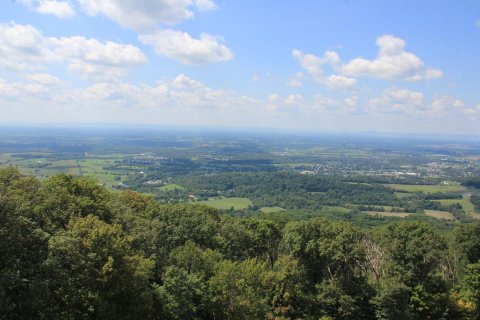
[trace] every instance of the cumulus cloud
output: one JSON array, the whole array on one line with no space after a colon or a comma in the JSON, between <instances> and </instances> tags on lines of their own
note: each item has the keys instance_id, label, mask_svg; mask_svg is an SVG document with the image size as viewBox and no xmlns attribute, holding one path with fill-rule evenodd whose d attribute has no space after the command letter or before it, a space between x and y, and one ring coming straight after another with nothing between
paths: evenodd
<instances>
[{"instance_id":1,"label":"cumulus cloud","mask_svg":"<svg viewBox=\"0 0 480 320\"><path fill-rule=\"evenodd\" d=\"M61 18L70 17L75 15L75 12L71 5L68 1L54 0L20 0L18 2L39 13L46 14L54 15Z\"/></svg>"},{"instance_id":2,"label":"cumulus cloud","mask_svg":"<svg viewBox=\"0 0 480 320\"><path fill-rule=\"evenodd\" d=\"M465 103L460 99L456 98L446 95L443 94L434 96L431 103L429 112L435 115L443 115L463 109Z\"/></svg>"},{"instance_id":3,"label":"cumulus cloud","mask_svg":"<svg viewBox=\"0 0 480 320\"><path fill-rule=\"evenodd\" d=\"M297 72L288 80L287 85L291 87L298 88L303 86L302 80L304 77L304 73L302 72Z\"/></svg>"},{"instance_id":4,"label":"cumulus cloud","mask_svg":"<svg viewBox=\"0 0 480 320\"><path fill-rule=\"evenodd\" d=\"M195 3L196 7L201 11L208 11L217 9L217 5L211 0L196 0Z\"/></svg>"},{"instance_id":5,"label":"cumulus cloud","mask_svg":"<svg viewBox=\"0 0 480 320\"><path fill-rule=\"evenodd\" d=\"M115 43L108 41L104 43L94 39L88 39L78 36L57 38L44 36L36 29L29 25L20 25L13 23L0 24L0 67L22 71L36 69L47 69L48 64L66 62L70 71L97 78L117 78L124 75L131 67L147 62L147 59L140 49L132 45Z\"/></svg>"},{"instance_id":6,"label":"cumulus cloud","mask_svg":"<svg viewBox=\"0 0 480 320\"><path fill-rule=\"evenodd\" d=\"M347 76L351 76L355 77L362 76L371 76L369 77L391 80L406 80L415 81L442 77L443 74L441 70L430 68L426 68L422 60L414 54L409 52L405 51L406 41L391 35L384 35L379 37L376 41L379 50L376 58L372 60L361 58L357 58L350 61L340 67L341 73Z\"/></svg>"},{"instance_id":7,"label":"cumulus cloud","mask_svg":"<svg viewBox=\"0 0 480 320\"><path fill-rule=\"evenodd\" d=\"M144 34L139 36L139 41L146 45L150 45L154 47L156 53L176 60L184 64L190 65L194 65L232 60L234 56L230 49L223 44L221 38L203 33L201 34L199 39L192 38L188 33L174 30L165 29L160 30L153 34Z\"/></svg>"},{"instance_id":8,"label":"cumulus cloud","mask_svg":"<svg viewBox=\"0 0 480 320\"><path fill-rule=\"evenodd\" d=\"M24 70L28 68L38 69L42 67L41 63L54 61L55 57L53 50L48 44L48 40L44 38L38 30L29 25L20 25L13 23L6 24L0 24L0 67L4 67L19 70Z\"/></svg>"},{"instance_id":9,"label":"cumulus cloud","mask_svg":"<svg viewBox=\"0 0 480 320\"><path fill-rule=\"evenodd\" d=\"M75 12L69 3L65 1L47 0L45 1L41 1L40 4L36 10L37 12L45 14L49 14L54 15L60 17L69 17L75 15Z\"/></svg>"},{"instance_id":10,"label":"cumulus cloud","mask_svg":"<svg viewBox=\"0 0 480 320\"><path fill-rule=\"evenodd\" d=\"M368 106L370 110L375 112L400 113L415 113L424 111L424 97L423 93L416 91L412 91L407 89L393 88L386 88L381 97L368 100Z\"/></svg>"},{"instance_id":11,"label":"cumulus cloud","mask_svg":"<svg viewBox=\"0 0 480 320\"><path fill-rule=\"evenodd\" d=\"M444 94L437 94L430 98L428 104L422 92L398 88L386 88L380 97L371 99L368 102L366 111L376 113L391 113L423 116L424 117L443 117L458 116L464 113L468 114L475 113L475 108L466 109L463 100Z\"/></svg>"},{"instance_id":12,"label":"cumulus cloud","mask_svg":"<svg viewBox=\"0 0 480 320\"><path fill-rule=\"evenodd\" d=\"M123 27L133 29L138 31L148 29L153 29L160 24L175 24L185 20L193 18L194 14L192 10L192 6L196 6L201 11L213 10L217 7L212 0L198 0L194 2L191 0L159 0L155 1L149 0L78 0L79 4L88 14L93 16L101 14L118 23Z\"/></svg>"},{"instance_id":13,"label":"cumulus cloud","mask_svg":"<svg viewBox=\"0 0 480 320\"><path fill-rule=\"evenodd\" d=\"M30 74L26 75L26 78L30 80L34 83L36 83L45 86L54 87L62 85L63 81L58 78L50 74L46 73L39 73L35 74Z\"/></svg>"},{"instance_id":14,"label":"cumulus cloud","mask_svg":"<svg viewBox=\"0 0 480 320\"><path fill-rule=\"evenodd\" d=\"M65 57L68 61L68 70L75 73L79 73L88 77L99 78L118 78L124 75L131 68L140 64L146 63L147 59L140 49L132 45L126 44L121 44L109 41L102 43L95 39L88 39L78 36L72 37L50 38L49 41L55 49L55 53L62 57Z\"/></svg>"},{"instance_id":15,"label":"cumulus cloud","mask_svg":"<svg viewBox=\"0 0 480 320\"><path fill-rule=\"evenodd\" d=\"M465 114L470 115L480 115L480 104L477 105L471 108L468 108L464 110Z\"/></svg>"},{"instance_id":16,"label":"cumulus cloud","mask_svg":"<svg viewBox=\"0 0 480 320\"><path fill-rule=\"evenodd\" d=\"M439 78L443 76L443 72L438 69L425 67L424 62L414 54L406 51L405 48L406 44L404 40L390 35L383 35L378 38L376 42L379 49L376 59L370 60L363 58L357 58L342 64L339 54L334 51L326 51L323 56L318 56L311 54L305 54L298 50L293 50L292 54L298 61L301 67L316 81L330 88L351 88L356 85L358 77L363 76L387 80L399 80L416 81ZM324 69L329 66L333 70L331 75L325 75Z\"/></svg>"},{"instance_id":17,"label":"cumulus cloud","mask_svg":"<svg viewBox=\"0 0 480 320\"><path fill-rule=\"evenodd\" d=\"M287 105L296 105L303 101L303 97L301 94L295 93L297 94L292 94L288 95L284 102Z\"/></svg>"},{"instance_id":18,"label":"cumulus cloud","mask_svg":"<svg viewBox=\"0 0 480 320\"><path fill-rule=\"evenodd\" d=\"M340 64L340 57L336 52L330 51L325 52L322 58L311 54L306 54L299 50L293 50L292 53L293 57L298 61L300 65L315 81L333 89L350 88L354 87L357 83L356 79L351 78L336 74L332 74L327 76L324 73L324 67L329 65L335 67Z\"/></svg>"},{"instance_id":19,"label":"cumulus cloud","mask_svg":"<svg viewBox=\"0 0 480 320\"><path fill-rule=\"evenodd\" d=\"M55 91L62 85L62 81L55 77L48 74L33 74L26 77L28 81L21 82L19 81L7 81L3 79L0 79L0 94L4 99L16 102L17 101L26 101L23 99L33 99L50 100Z\"/></svg>"},{"instance_id":20,"label":"cumulus cloud","mask_svg":"<svg viewBox=\"0 0 480 320\"><path fill-rule=\"evenodd\" d=\"M272 113L288 115L294 114L297 117L307 117L328 116L349 115L357 113L358 109L358 96L350 96L344 99L328 97L317 93L313 98L306 97L298 93L289 94L285 97L280 96L278 93L274 93L266 97L266 105L265 109Z\"/></svg>"}]
</instances>

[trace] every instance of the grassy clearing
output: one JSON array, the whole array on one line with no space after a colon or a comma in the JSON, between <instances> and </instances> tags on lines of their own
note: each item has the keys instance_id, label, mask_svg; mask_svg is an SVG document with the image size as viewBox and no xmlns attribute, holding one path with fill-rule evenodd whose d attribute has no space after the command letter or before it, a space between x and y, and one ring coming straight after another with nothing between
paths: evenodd
<instances>
[{"instance_id":1,"label":"grassy clearing","mask_svg":"<svg viewBox=\"0 0 480 320\"><path fill-rule=\"evenodd\" d=\"M364 212L372 216L385 217L390 217L405 218L409 216L410 215L409 213L399 212L387 212L369 211Z\"/></svg>"},{"instance_id":2,"label":"grassy clearing","mask_svg":"<svg viewBox=\"0 0 480 320\"><path fill-rule=\"evenodd\" d=\"M183 190L186 189L182 186L177 184L167 184L167 185L160 187L159 190L164 191Z\"/></svg>"},{"instance_id":3,"label":"grassy clearing","mask_svg":"<svg viewBox=\"0 0 480 320\"><path fill-rule=\"evenodd\" d=\"M402 199L408 198L414 196L410 193L400 192L394 192L394 194L397 198Z\"/></svg>"},{"instance_id":4,"label":"grassy clearing","mask_svg":"<svg viewBox=\"0 0 480 320\"><path fill-rule=\"evenodd\" d=\"M393 184L386 184L385 186L393 189L411 193L416 192L432 193L441 192L460 192L464 191L464 188L458 185L413 185Z\"/></svg>"},{"instance_id":5,"label":"grassy clearing","mask_svg":"<svg viewBox=\"0 0 480 320\"><path fill-rule=\"evenodd\" d=\"M0 166L4 165L8 165L11 161L15 159L12 154L0 154Z\"/></svg>"},{"instance_id":6,"label":"grassy clearing","mask_svg":"<svg viewBox=\"0 0 480 320\"><path fill-rule=\"evenodd\" d=\"M395 208L397 209L395 210L403 210L403 208L398 208L396 207L384 205L375 205L368 204L364 205L367 206L379 208L383 208L385 212L386 211L391 211Z\"/></svg>"},{"instance_id":7,"label":"grassy clearing","mask_svg":"<svg viewBox=\"0 0 480 320\"><path fill-rule=\"evenodd\" d=\"M276 212L285 211L285 209L280 207L263 207L259 209L261 210L260 211L264 213L271 213Z\"/></svg>"},{"instance_id":8,"label":"grassy clearing","mask_svg":"<svg viewBox=\"0 0 480 320\"><path fill-rule=\"evenodd\" d=\"M455 218L451 213L446 211L430 210L425 210L425 214L436 219L443 220L455 220Z\"/></svg>"},{"instance_id":9,"label":"grassy clearing","mask_svg":"<svg viewBox=\"0 0 480 320\"><path fill-rule=\"evenodd\" d=\"M248 206L252 204L252 202L247 198L230 197L228 198L213 198L209 200L205 201L199 201L195 203L203 204L218 209L228 210L232 207L236 210L240 210L248 208Z\"/></svg>"},{"instance_id":10,"label":"grassy clearing","mask_svg":"<svg viewBox=\"0 0 480 320\"><path fill-rule=\"evenodd\" d=\"M351 210L347 208L338 206L323 206L320 211L320 212L325 213L347 213L351 212Z\"/></svg>"},{"instance_id":11,"label":"grassy clearing","mask_svg":"<svg viewBox=\"0 0 480 320\"><path fill-rule=\"evenodd\" d=\"M35 176L41 180L45 179L59 173L64 173L73 175L77 176L80 175L80 168L76 160L66 160L50 161L44 158L33 158L35 159L21 160L11 163L16 165L22 174L31 175ZM46 166L39 166L43 163L50 163Z\"/></svg>"},{"instance_id":12,"label":"grassy clearing","mask_svg":"<svg viewBox=\"0 0 480 320\"><path fill-rule=\"evenodd\" d=\"M470 201L470 197L468 195L468 197L461 199L449 199L435 200L445 205L458 204L460 204L465 212L467 214L476 219L480 219L480 213L476 212L474 206Z\"/></svg>"},{"instance_id":13,"label":"grassy clearing","mask_svg":"<svg viewBox=\"0 0 480 320\"><path fill-rule=\"evenodd\" d=\"M106 170L105 167L110 165L114 163L115 159L109 158L86 158L78 161L81 169L81 175L86 176L92 176L96 178L99 182L111 187L120 183L123 183L126 179L126 175L121 174Z\"/></svg>"}]
</instances>

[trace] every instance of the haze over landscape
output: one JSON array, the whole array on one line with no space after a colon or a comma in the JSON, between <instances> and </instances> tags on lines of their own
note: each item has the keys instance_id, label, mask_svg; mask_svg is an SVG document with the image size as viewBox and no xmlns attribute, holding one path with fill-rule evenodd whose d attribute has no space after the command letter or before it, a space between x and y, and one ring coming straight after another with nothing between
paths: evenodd
<instances>
[{"instance_id":1,"label":"haze over landscape","mask_svg":"<svg viewBox=\"0 0 480 320\"><path fill-rule=\"evenodd\" d=\"M480 1L292 1L240 1L184 0L176 1L18 0L4 2L0 11L0 120L3 124L54 123L58 124L87 123L178 125L278 128L315 131L368 131L408 133L433 132L452 134L480 134L480 94L478 84L480 45Z\"/></svg>"}]
</instances>

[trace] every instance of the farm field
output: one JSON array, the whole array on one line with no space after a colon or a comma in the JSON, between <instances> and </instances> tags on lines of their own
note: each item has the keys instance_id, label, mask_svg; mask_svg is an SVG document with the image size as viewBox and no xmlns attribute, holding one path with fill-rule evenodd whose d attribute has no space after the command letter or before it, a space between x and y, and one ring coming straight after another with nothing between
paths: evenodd
<instances>
[{"instance_id":1,"label":"farm field","mask_svg":"<svg viewBox=\"0 0 480 320\"><path fill-rule=\"evenodd\" d=\"M471 216L476 219L480 219L480 213L476 212L473 204L470 202L469 197L465 197L467 198L459 199L449 199L435 200L443 204L448 205L455 204L457 203L461 205L466 214L470 215Z\"/></svg>"},{"instance_id":2,"label":"farm field","mask_svg":"<svg viewBox=\"0 0 480 320\"><path fill-rule=\"evenodd\" d=\"M177 184L168 184L159 188L159 190L164 191L183 190L186 189L182 186Z\"/></svg>"},{"instance_id":3,"label":"farm field","mask_svg":"<svg viewBox=\"0 0 480 320\"><path fill-rule=\"evenodd\" d=\"M429 193L444 192L460 192L464 191L464 188L458 185L414 185L394 184L388 184L384 185L395 190L399 190L412 193L417 192Z\"/></svg>"},{"instance_id":4,"label":"farm field","mask_svg":"<svg viewBox=\"0 0 480 320\"><path fill-rule=\"evenodd\" d=\"M266 213L270 213L283 211L286 209L279 207L262 207L260 210L261 212Z\"/></svg>"},{"instance_id":5,"label":"farm field","mask_svg":"<svg viewBox=\"0 0 480 320\"><path fill-rule=\"evenodd\" d=\"M22 157L22 155L8 154L0 154L0 167L13 166L17 167L23 174L35 176L40 180L44 180L58 173L63 173L78 176L90 176L96 178L99 182L111 187L126 180L126 175L121 171L114 172L105 168L115 163L119 156L114 156L104 155L100 157L95 157L64 159L56 159L52 155L45 153L35 153L31 152L28 157ZM30 157L33 155L39 157Z\"/></svg>"},{"instance_id":6,"label":"farm field","mask_svg":"<svg viewBox=\"0 0 480 320\"><path fill-rule=\"evenodd\" d=\"M394 192L394 194L396 197L400 199L404 199L412 196L412 194L407 192Z\"/></svg>"},{"instance_id":7,"label":"farm field","mask_svg":"<svg viewBox=\"0 0 480 320\"><path fill-rule=\"evenodd\" d=\"M425 210L425 214L428 216L441 220L455 220L455 218L452 214L452 213L446 211L430 210Z\"/></svg>"},{"instance_id":8,"label":"farm field","mask_svg":"<svg viewBox=\"0 0 480 320\"><path fill-rule=\"evenodd\" d=\"M409 216L410 215L409 213L399 212L387 212L369 211L364 211L368 214L372 216L387 217L391 217L404 218Z\"/></svg>"},{"instance_id":9,"label":"farm field","mask_svg":"<svg viewBox=\"0 0 480 320\"><path fill-rule=\"evenodd\" d=\"M217 209L227 210L233 207L236 210L240 210L248 208L248 206L252 204L252 202L247 198L230 197L228 198L221 198L215 199L215 198L205 201L199 201L195 203L203 204Z\"/></svg>"}]
</instances>

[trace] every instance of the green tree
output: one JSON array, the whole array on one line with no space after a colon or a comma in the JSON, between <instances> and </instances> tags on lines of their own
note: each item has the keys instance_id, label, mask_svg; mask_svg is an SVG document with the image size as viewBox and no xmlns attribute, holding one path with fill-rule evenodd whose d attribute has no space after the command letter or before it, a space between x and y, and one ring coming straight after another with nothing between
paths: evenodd
<instances>
[{"instance_id":1,"label":"green tree","mask_svg":"<svg viewBox=\"0 0 480 320\"><path fill-rule=\"evenodd\" d=\"M457 302L461 310L465 314L465 319L472 320L476 319L480 319L480 263L475 263L466 265L465 270L465 274L463 280L459 285L458 292L458 300Z\"/></svg>"},{"instance_id":2,"label":"green tree","mask_svg":"<svg viewBox=\"0 0 480 320\"><path fill-rule=\"evenodd\" d=\"M286 250L292 255L301 261L306 270L310 291L316 293L320 315L343 319L349 318L353 314L364 319L373 318L373 310L369 301L373 293L372 288L368 285L365 271L363 267L365 263L365 253L362 241L366 236L363 232L347 223L333 222L322 219L313 219L313 220L289 223L285 229L283 244Z\"/></svg>"},{"instance_id":3,"label":"green tree","mask_svg":"<svg viewBox=\"0 0 480 320\"><path fill-rule=\"evenodd\" d=\"M221 262L217 265L215 274L209 281L209 288L211 296L210 307L214 319L227 319L231 320L242 319L264 319L268 312L269 307L268 302L268 290L265 285L265 277L268 271L267 263L257 261L256 259L248 259L241 262L233 262L226 260Z\"/></svg>"},{"instance_id":4,"label":"green tree","mask_svg":"<svg viewBox=\"0 0 480 320\"><path fill-rule=\"evenodd\" d=\"M53 233L60 229L65 228L71 218L79 216L84 217L88 215L94 215L107 222L112 221L112 215L109 208L109 202L112 194L103 186L99 185L98 181L90 177L76 177L62 173L53 176L43 183L39 191L41 200L35 210L36 216L41 219L42 227L51 233Z\"/></svg>"},{"instance_id":5,"label":"green tree","mask_svg":"<svg viewBox=\"0 0 480 320\"><path fill-rule=\"evenodd\" d=\"M307 280L305 271L298 260L288 255L280 255L276 261L271 271L268 272L265 280L266 286L269 290L269 302L270 310L267 315L267 319L277 320L290 319L304 319L309 318L312 313L313 297L307 292Z\"/></svg>"},{"instance_id":6,"label":"green tree","mask_svg":"<svg viewBox=\"0 0 480 320\"><path fill-rule=\"evenodd\" d=\"M381 284L376 300L378 308L377 313L383 316L394 313L395 309L386 307L387 301L396 299L400 305L408 296L408 304L401 316L407 319L441 319L447 315L450 309L449 297L447 286L441 275L441 264L446 248L445 242L426 224L422 222L405 221L392 223L376 231L376 238L385 253L385 271L386 275Z\"/></svg>"},{"instance_id":7,"label":"green tree","mask_svg":"<svg viewBox=\"0 0 480 320\"><path fill-rule=\"evenodd\" d=\"M1 319L27 319L40 318L44 309L48 303L49 294L45 287L43 273L43 263L47 256L48 236L35 222L32 218L33 209L37 201L39 183L33 178L21 175L17 169L11 167L0 170L0 301Z\"/></svg>"},{"instance_id":8,"label":"green tree","mask_svg":"<svg viewBox=\"0 0 480 320\"><path fill-rule=\"evenodd\" d=\"M204 251L197 246L191 241L187 241L184 245L173 249L169 258L169 265L161 277L162 284L154 286L158 303L157 309L161 317L165 319L192 319L209 318L209 299L208 284L209 280L214 274L217 264L222 261L222 255L218 252L208 249Z\"/></svg>"},{"instance_id":9,"label":"green tree","mask_svg":"<svg viewBox=\"0 0 480 320\"><path fill-rule=\"evenodd\" d=\"M50 271L55 276L52 280L51 289L55 295L56 302L51 309L52 317L64 319L135 319L147 317L150 311L152 301L148 281L153 264L152 260L146 259L131 249L131 239L122 230L120 225L111 225L102 221L97 217L90 215L71 219L66 229L59 232L49 240L49 253L46 264Z\"/></svg>"},{"instance_id":10,"label":"green tree","mask_svg":"<svg viewBox=\"0 0 480 320\"><path fill-rule=\"evenodd\" d=\"M274 221L259 219L242 219L226 217L221 220L219 243L220 249L226 258L234 260L242 260L255 257L263 258L267 259L272 267L277 257L280 243L282 238L282 234L279 226Z\"/></svg>"}]
</instances>

